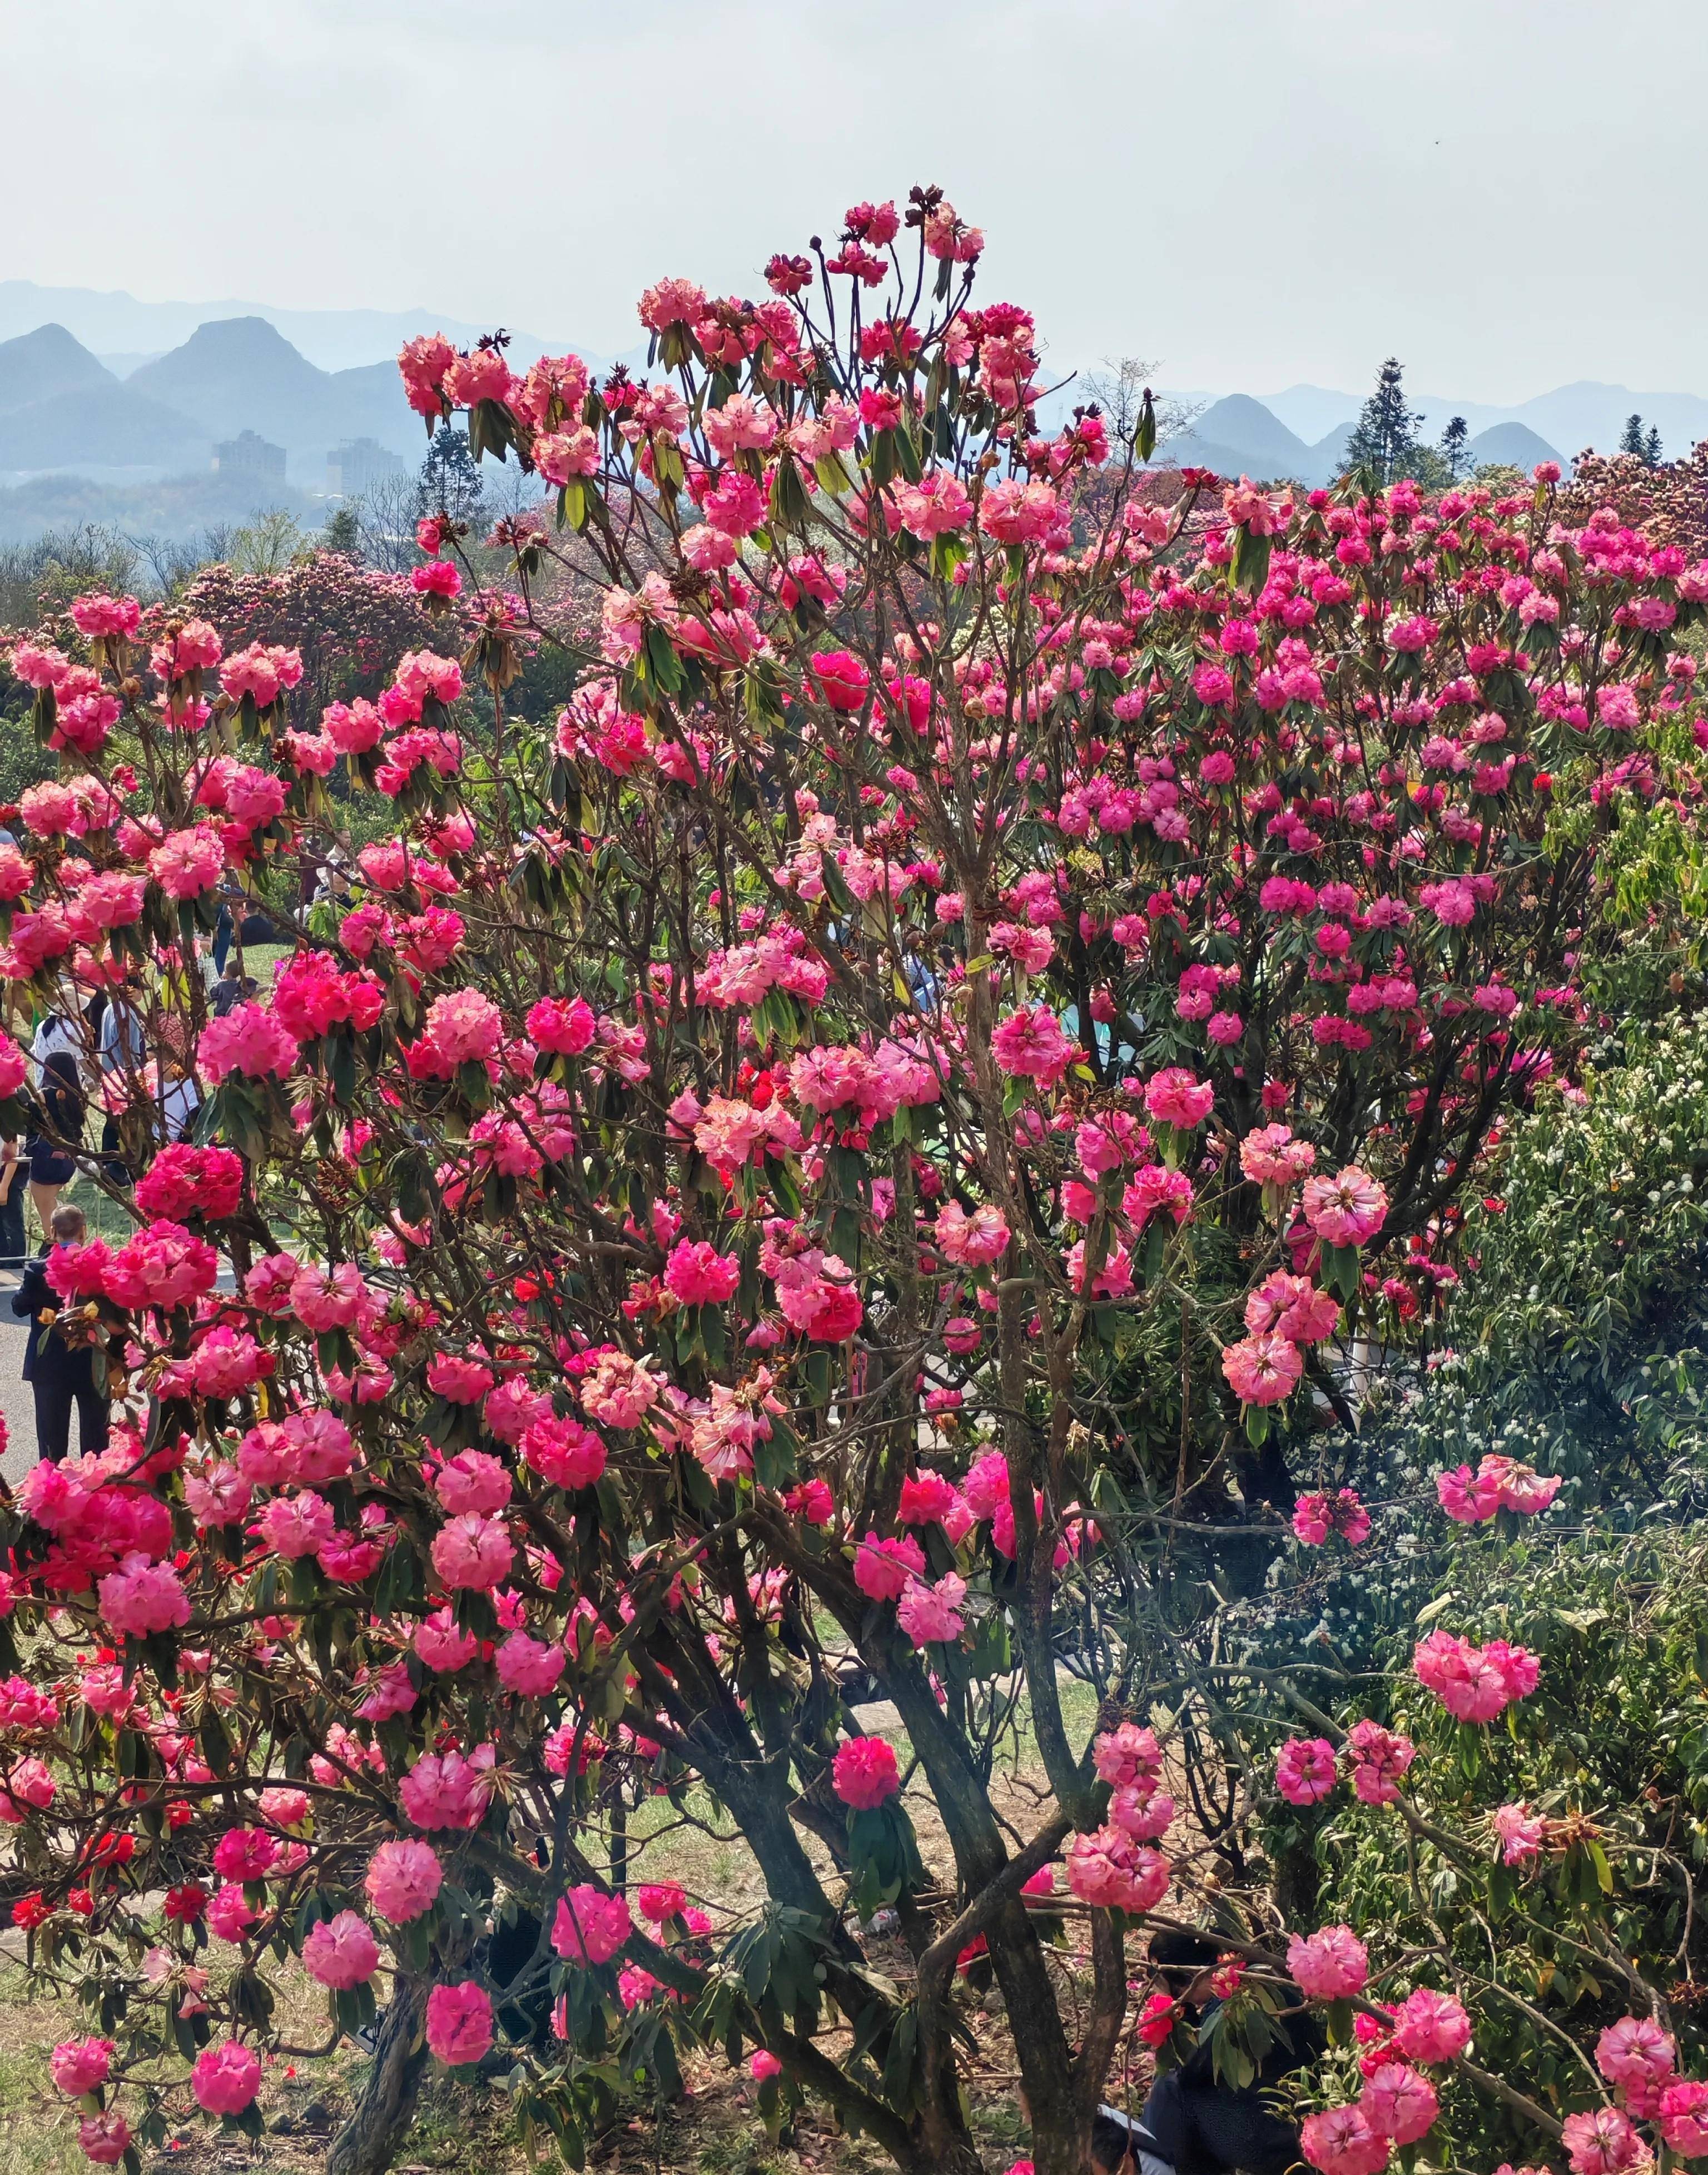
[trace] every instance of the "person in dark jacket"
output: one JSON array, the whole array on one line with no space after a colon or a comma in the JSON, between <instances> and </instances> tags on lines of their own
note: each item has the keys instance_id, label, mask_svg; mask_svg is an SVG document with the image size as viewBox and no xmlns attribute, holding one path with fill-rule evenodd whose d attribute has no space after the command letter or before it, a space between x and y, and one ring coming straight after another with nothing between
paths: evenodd
<instances>
[{"instance_id":1,"label":"person in dark jacket","mask_svg":"<svg viewBox=\"0 0 1708 2175\"><path fill-rule=\"evenodd\" d=\"M1301 2161L1299 2131L1277 2105L1273 2094L1284 2079L1326 2050L1326 2034L1298 1994L1272 2021L1274 2037L1259 2062L1252 2084L1241 2088L1217 2078L1206 2027L1221 2004L1212 1982L1222 1957L1213 1936L1168 1932L1159 1934L1151 1944L1151 1958L1185 2021L1196 2028L1200 2042L1182 2064L1158 2075L1137 2119L1113 2106L1100 2107L1093 2121L1091 2157L1098 2175L1286 2175Z\"/></svg>"},{"instance_id":2,"label":"person in dark jacket","mask_svg":"<svg viewBox=\"0 0 1708 2175\"><path fill-rule=\"evenodd\" d=\"M79 1450L84 1454L105 1449L108 1441L110 1400L106 1387L96 1388L94 1348L89 1344L72 1345L53 1322L62 1304L46 1279L46 1253L28 1264L21 1283L11 1299L12 1312L31 1323L25 1342L22 1378L34 1388L38 1456L58 1462L68 1454L73 1406L79 1413ZM82 1210L68 1204L53 1210L49 1232L56 1247L83 1243L87 1228Z\"/></svg>"},{"instance_id":3,"label":"person in dark jacket","mask_svg":"<svg viewBox=\"0 0 1708 2175\"><path fill-rule=\"evenodd\" d=\"M28 1258L24 1226L24 1211L27 1162L20 1158L16 1136L0 1138L0 1270L21 1277Z\"/></svg>"}]
</instances>

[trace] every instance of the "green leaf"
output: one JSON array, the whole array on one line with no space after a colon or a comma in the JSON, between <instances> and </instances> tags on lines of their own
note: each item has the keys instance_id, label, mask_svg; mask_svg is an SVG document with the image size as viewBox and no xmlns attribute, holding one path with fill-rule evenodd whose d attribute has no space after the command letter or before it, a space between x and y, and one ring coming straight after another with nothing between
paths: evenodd
<instances>
[{"instance_id":1,"label":"green leaf","mask_svg":"<svg viewBox=\"0 0 1708 2175\"><path fill-rule=\"evenodd\" d=\"M1143 393L1140 417L1135 437L1135 446L1138 458L1142 462L1148 462L1154 450L1156 441L1156 417L1151 389L1147 386Z\"/></svg>"}]
</instances>

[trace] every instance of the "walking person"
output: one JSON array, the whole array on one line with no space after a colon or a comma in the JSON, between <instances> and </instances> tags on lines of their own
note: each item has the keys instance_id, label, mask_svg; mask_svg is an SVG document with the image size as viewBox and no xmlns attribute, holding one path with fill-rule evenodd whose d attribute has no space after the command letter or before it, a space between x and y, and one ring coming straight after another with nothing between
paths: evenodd
<instances>
[{"instance_id":1,"label":"walking person","mask_svg":"<svg viewBox=\"0 0 1708 2175\"><path fill-rule=\"evenodd\" d=\"M21 1285L10 1299L13 1313L31 1323L25 1342L22 1377L34 1391L38 1456L58 1462L68 1454L73 1407L78 1411L79 1452L85 1455L105 1449L108 1442L110 1394L104 1378L97 1388L93 1344L69 1342L58 1320L63 1304L46 1280L49 1248L26 1266ZM53 1211L49 1237L51 1250L84 1243L87 1224L82 1210L68 1203Z\"/></svg>"},{"instance_id":2,"label":"walking person","mask_svg":"<svg viewBox=\"0 0 1708 2175\"><path fill-rule=\"evenodd\" d=\"M103 1087L133 1078L142 1070L148 1055L148 1039L142 1009L142 975L133 968L125 977L122 985L111 993L100 1031L99 1064ZM127 1189L134 1180L123 1156L117 1120L110 1115L104 1120L100 1147L103 1170L111 1185Z\"/></svg>"},{"instance_id":3,"label":"walking person","mask_svg":"<svg viewBox=\"0 0 1708 2175\"><path fill-rule=\"evenodd\" d=\"M30 1051L37 1088L44 1086L46 1065L54 1055L68 1054L80 1068L95 1045L93 1035L82 1014L73 1012L44 1014L36 1028Z\"/></svg>"},{"instance_id":4,"label":"walking person","mask_svg":"<svg viewBox=\"0 0 1708 2175\"><path fill-rule=\"evenodd\" d=\"M37 1095L38 1125L25 1144L28 1163L29 1195L46 1242L61 1191L76 1172L73 1147L82 1142L87 1109L78 1060L69 1048L55 1048L42 1064Z\"/></svg>"},{"instance_id":5,"label":"walking person","mask_svg":"<svg viewBox=\"0 0 1708 2175\"><path fill-rule=\"evenodd\" d=\"M24 1218L27 1162L21 1157L16 1136L8 1136L0 1142L0 1271L22 1277L27 1258Z\"/></svg>"}]
</instances>

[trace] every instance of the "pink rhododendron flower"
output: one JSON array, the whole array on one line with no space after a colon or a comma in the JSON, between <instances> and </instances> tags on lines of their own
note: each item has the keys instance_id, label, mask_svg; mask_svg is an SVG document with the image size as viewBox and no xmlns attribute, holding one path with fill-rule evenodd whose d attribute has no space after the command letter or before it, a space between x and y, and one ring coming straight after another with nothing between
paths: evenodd
<instances>
[{"instance_id":1,"label":"pink rhododendron flower","mask_svg":"<svg viewBox=\"0 0 1708 2175\"><path fill-rule=\"evenodd\" d=\"M217 1085L234 1072L252 1078L289 1073L297 1056L298 1041L274 1017L258 1004L236 1005L225 1017L211 1020L203 1032L198 1053L200 1071L210 1085Z\"/></svg>"},{"instance_id":2,"label":"pink rhododendron flower","mask_svg":"<svg viewBox=\"0 0 1708 2175\"><path fill-rule=\"evenodd\" d=\"M1527 1695L1537 1682L1538 1665L1526 1650L1495 1641L1482 1649L1439 1628L1432 1631L1415 1647L1413 1666L1418 1678L1458 1719L1477 1722L1489 1722L1513 1700Z\"/></svg>"},{"instance_id":3,"label":"pink rhododendron flower","mask_svg":"<svg viewBox=\"0 0 1708 2175\"><path fill-rule=\"evenodd\" d=\"M1391 2061L1381 2064L1368 2077L1359 2103L1373 2132L1403 2146L1415 2142L1433 2126L1440 2112L1437 2096L1428 2080L1406 2064Z\"/></svg>"},{"instance_id":4,"label":"pink rhododendron flower","mask_svg":"<svg viewBox=\"0 0 1708 2175\"><path fill-rule=\"evenodd\" d=\"M235 2040L229 2039L203 2049L192 2065L190 2081L192 2093L198 2104L209 2113L221 2116L240 2113L252 2103L258 2091L261 2075L261 2061L254 2051Z\"/></svg>"},{"instance_id":5,"label":"pink rhododendron flower","mask_svg":"<svg viewBox=\"0 0 1708 2175\"><path fill-rule=\"evenodd\" d=\"M115 2167L123 2159L133 2137L130 2123L117 2108L108 2107L81 2118L78 2134L79 2147L93 2164Z\"/></svg>"},{"instance_id":6,"label":"pink rhododendron flower","mask_svg":"<svg viewBox=\"0 0 1708 2175\"><path fill-rule=\"evenodd\" d=\"M1277 1790L1288 1803L1302 1806L1316 1803L1331 1794L1336 1786L1337 1772L1334 1748L1324 1738L1291 1738L1282 1744L1277 1758L1276 1781Z\"/></svg>"},{"instance_id":7,"label":"pink rhododendron flower","mask_svg":"<svg viewBox=\"0 0 1708 2175\"><path fill-rule=\"evenodd\" d=\"M1396 2012L1393 2036L1394 2048L1412 2062L1439 2063L1452 2060L1466 2052L1471 2043L1471 2024L1466 2011L1456 1999L1428 1988L1418 1988L1407 1997Z\"/></svg>"},{"instance_id":8,"label":"pink rhododendron flower","mask_svg":"<svg viewBox=\"0 0 1708 2175\"><path fill-rule=\"evenodd\" d=\"M876 1736L847 1739L839 1746L832 1761L832 1787L838 1798L854 1809L873 1809L899 1793L900 1782L896 1754L887 1740Z\"/></svg>"},{"instance_id":9,"label":"pink rhododendron flower","mask_svg":"<svg viewBox=\"0 0 1708 2175\"><path fill-rule=\"evenodd\" d=\"M875 1601L895 1601L901 1596L910 1576L921 1576L925 1568L924 1554L918 1542L908 1536L882 1539L875 1532L868 1532L855 1552L854 1577L861 1592Z\"/></svg>"},{"instance_id":10,"label":"pink rhododendron flower","mask_svg":"<svg viewBox=\"0 0 1708 2175\"><path fill-rule=\"evenodd\" d=\"M1075 1046L1063 1033L1055 1015L1045 1006L1041 1005L1008 1015L991 1033L991 1050L1000 1067L1010 1076L1031 1078L1045 1087L1060 1082L1073 1057Z\"/></svg>"},{"instance_id":11,"label":"pink rhododendron flower","mask_svg":"<svg viewBox=\"0 0 1708 2175\"><path fill-rule=\"evenodd\" d=\"M153 1307L165 1310L187 1304L213 1288L220 1265L215 1250L204 1240L192 1235L182 1225L161 1218L133 1238L112 1256L106 1277L106 1292L118 1304L130 1309Z\"/></svg>"},{"instance_id":12,"label":"pink rhododendron flower","mask_svg":"<svg viewBox=\"0 0 1708 2175\"><path fill-rule=\"evenodd\" d=\"M1658 2107L1659 2126L1664 2140L1673 2151L1686 2158L1708 2156L1708 2084L1694 2080L1682 2080L1668 2083L1661 2092Z\"/></svg>"},{"instance_id":13,"label":"pink rhododendron flower","mask_svg":"<svg viewBox=\"0 0 1708 2175\"><path fill-rule=\"evenodd\" d=\"M568 1660L563 1646L550 1642L538 1641L518 1630L502 1643L496 1656L499 1679L507 1690L522 1697L543 1698L555 1688Z\"/></svg>"},{"instance_id":14,"label":"pink rhododendron flower","mask_svg":"<svg viewBox=\"0 0 1708 2175\"><path fill-rule=\"evenodd\" d=\"M941 1522L952 1511L958 1492L946 1476L929 1468L922 1468L919 1473L908 1475L903 1482L897 1512L897 1522L906 1525L925 1525Z\"/></svg>"},{"instance_id":15,"label":"pink rhododendron flower","mask_svg":"<svg viewBox=\"0 0 1708 2175\"><path fill-rule=\"evenodd\" d=\"M1364 2111L1359 2106L1344 2106L1308 2114L1301 2126L1301 2151L1305 2160L1324 2175L1377 2175L1388 2164L1391 2140L1372 2129Z\"/></svg>"},{"instance_id":16,"label":"pink rhododendron flower","mask_svg":"<svg viewBox=\"0 0 1708 2175\"><path fill-rule=\"evenodd\" d=\"M159 1631L182 1626L190 1621L191 1605L176 1570L169 1564L152 1562L140 1552L126 1554L118 1568L100 1579L97 1592L101 1618L115 1635L144 1637Z\"/></svg>"},{"instance_id":17,"label":"pink rhododendron flower","mask_svg":"<svg viewBox=\"0 0 1708 2175\"><path fill-rule=\"evenodd\" d=\"M1118 1826L1108 1825L1094 1832L1076 1834L1071 1840L1067 1852L1068 1883L1071 1892L1082 1901L1137 1912L1151 1910L1165 1895L1171 1876L1168 1860L1157 1852L1137 1843Z\"/></svg>"},{"instance_id":18,"label":"pink rhododendron flower","mask_svg":"<svg viewBox=\"0 0 1708 2175\"><path fill-rule=\"evenodd\" d=\"M106 2038L88 2037L82 2040L61 2042L53 2048L49 2059L50 2072L56 2088L69 2097L79 2097L106 2081L117 2042Z\"/></svg>"},{"instance_id":19,"label":"pink rhododendron flower","mask_svg":"<svg viewBox=\"0 0 1708 2175\"><path fill-rule=\"evenodd\" d=\"M434 1568L447 1587L488 1590L502 1583L510 1574L516 1550L502 1521L469 1512L449 1519L435 1538L430 1552Z\"/></svg>"},{"instance_id":20,"label":"pink rhododendron flower","mask_svg":"<svg viewBox=\"0 0 1708 2175\"><path fill-rule=\"evenodd\" d=\"M310 1976L330 1988L345 1990L367 1982L379 1965L379 1947L366 1922L356 1912L346 1910L313 1925L302 1946L302 1961Z\"/></svg>"},{"instance_id":21,"label":"pink rhododendron flower","mask_svg":"<svg viewBox=\"0 0 1708 2175\"><path fill-rule=\"evenodd\" d=\"M1606 2027L1600 2034L1595 2051L1596 2064L1603 2076L1614 2084L1655 2082L1671 2075L1676 2062L1676 2045L1672 2037L1650 2018L1629 2015Z\"/></svg>"},{"instance_id":22,"label":"pink rhododendron flower","mask_svg":"<svg viewBox=\"0 0 1708 2175\"><path fill-rule=\"evenodd\" d=\"M473 1981L436 1986L427 1998L425 2034L431 2053L450 2066L464 2065L480 2061L490 2050L494 2038L492 2005L487 1992Z\"/></svg>"},{"instance_id":23,"label":"pink rhododendron flower","mask_svg":"<svg viewBox=\"0 0 1708 2175\"><path fill-rule=\"evenodd\" d=\"M870 684L870 675L857 658L847 651L816 652L811 659L812 677L823 700L835 711L858 711L865 702Z\"/></svg>"},{"instance_id":24,"label":"pink rhododendron flower","mask_svg":"<svg viewBox=\"0 0 1708 2175\"><path fill-rule=\"evenodd\" d=\"M420 1916L435 1901L442 1881L442 1867L436 1852L428 1844L410 1838L382 1842L376 1850L365 1875L364 1888L376 1912L393 1923L404 1923Z\"/></svg>"},{"instance_id":25,"label":"pink rhododendron flower","mask_svg":"<svg viewBox=\"0 0 1708 2175\"><path fill-rule=\"evenodd\" d=\"M946 1573L933 1584L916 1576L908 1578L897 1605L897 1621L903 1634L916 1645L951 1642L959 1638L963 1621L960 1608L966 1593L966 1581L954 1573Z\"/></svg>"},{"instance_id":26,"label":"pink rhododendron flower","mask_svg":"<svg viewBox=\"0 0 1708 2175\"><path fill-rule=\"evenodd\" d=\"M968 1215L958 1202L950 1201L938 1213L934 1228L936 1244L946 1260L964 1267L986 1266L1000 1260L1010 1242L1010 1229L999 1211L985 1204Z\"/></svg>"},{"instance_id":27,"label":"pink rhododendron flower","mask_svg":"<svg viewBox=\"0 0 1708 2175\"><path fill-rule=\"evenodd\" d=\"M572 1419L546 1418L529 1424L521 1440L522 1455L529 1467L553 1485L573 1490L588 1487L599 1479L607 1465L607 1448L599 1434ZM601 1401L600 1409L605 1413L633 1408L632 1402L615 1397Z\"/></svg>"},{"instance_id":28,"label":"pink rhododendron flower","mask_svg":"<svg viewBox=\"0 0 1708 2175\"><path fill-rule=\"evenodd\" d=\"M57 1784L50 1770L41 1760L33 1755L14 1759L0 1782L0 1822L19 1825L25 1820L27 1809L44 1810L51 1804L57 1793Z\"/></svg>"},{"instance_id":29,"label":"pink rhododendron flower","mask_svg":"<svg viewBox=\"0 0 1708 2175\"><path fill-rule=\"evenodd\" d=\"M1562 2128L1562 2140L1573 2175L1619 2175L1647 2158L1646 2149L1628 2117L1619 2110L1604 2108L1566 2115Z\"/></svg>"},{"instance_id":30,"label":"pink rhododendron flower","mask_svg":"<svg viewBox=\"0 0 1708 2175\"><path fill-rule=\"evenodd\" d=\"M226 1884L217 1891L208 1907L207 1917L209 1928L219 1939L235 1945L244 1940L250 1928L257 1923L258 1915L247 1901L241 1886L234 1882Z\"/></svg>"},{"instance_id":31,"label":"pink rhododendron flower","mask_svg":"<svg viewBox=\"0 0 1708 2175\"><path fill-rule=\"evenodd\" d=\"M560 1898L551 1932L552 1947L566 1960L588 1965L602 1965L615 1956L629 1939L634 1928L626 1902L620 1896L606 1894L592 1884L581 1884Z\"/></svg>"},{"instance_id":32,"label":"pink rhododendron flower","mask_svg":"<svg viewBox=\"0 0 1708 2175\"><path fill-rule=\"evenodd\" d=\"M480 1451L464 1451L445 1461L433 1478L434 1490L444 1509L456 1515L469 1512L489 1514L502 1511L512 1498L512 1484L509 1473L497 1458Z\"/></svg>"},{"instance_id":33,"label":"pink rhododendron flower","mask_svg":"<svg viewBox=\"0 0 1708 2175\"><path fill-rule=\"evenodd\" d=\"M249 1882L261 1879L280 1861L285 1846L268 1830L256 1827L234 1827L226 1830L215 1845L212 1861L214 1871L225 1881Z\"/></svg>"},{"instance_id":34,"label":"pink rhododendron flower","mask_svg":"<svg viewBox=\"0 0 1708 2175\"><path fill-rule=\"evenodd\" d=\"M1399 1782L1415 1759L1415 1746L1405 1735L1390 1732L1369 1718L1359 1721L1347 1735L1347 1749L1354 1760L1353 1782L1355 1793L1362 1803L1380 1806L1394 1803L1399 1795Z\"/></svg>"},{"instance_id":35,"label":"pink rhododendron flower","mask_svg":"<svg viewBox=\"0 0 1708 2175\"><path fill-rule=\"evenodd\" d=\"M1283 1402L1296 1388L1304 1373L1304 1361L1298 1347L1278 1335L1250 1337L1223 1348L1221 1363L1225 1379L1243 1403L1261 1407Z\"/></svg>"},{"instance_id":36,"label":"pink rhododendron flower","mask_svg":"<svg viewBox=\"0 0 1708 2175\"><path fill-rule=\"evenodd\" d=\"M1156 1791L1152 1784L1122 1785L1113 1792L1108 1810L1108 1823L1136 1841L1152 1841L1161 1839L1172 1824L1177 1809L1174 1800L1167 1793Z\"/></svg>"},{"instance_id":37,"label":"pink rhododendron flower","mask_svg":"<svg viewBox=\"0 0 1708 2175\"><path fill-rule=\"evenodd\" d=\"M1101 1732L1093 1743L1093 1765L1098 1777L1115 1787L1154 1788L1162 1770L1162 1751L1153 1732L1148 1728L1124 1721L1112 1731Z\"/></svg>"},{"instance_id":38,"label":"pink rhododendron flower","mask_svg":"<svg viewBox=\"0 0 1708 2175\"><path fill-rule=\"evenodd\" d=\"M1352 1546L1358 1545L1369 1536L1370 1519L1355 1490L1344 1488L1333 1494L1310 1492L1299 1498L1291 1521L1293 1535L1306 1545L1322 1546L1332 1532L1339 1532Z\"/></svg>"},{"instance_id":39,"label":"pink rhododendron flower","mask_svg":"<svg viewBox=\"0 0 1708 2175\"><path fill-rule=\"evenodd\" d=\"M1288 1944L1288 1972L1307 1998L1330 2001L1360 1993L1369 1977L1368 1955L1364 1945L1347 1926L1342 1925L1323 1928L1306 1937L1293 1936Z\"/></svg>"},{"instance_id":40,"label":"pink rhododendron flower","mask_svg":"<svg viewBox=\"0 0 1708 2175\"><path fill-rule=\"evenodd\" d=\"M1442 1507L1455 1521L1470 1524L1490 1519L1502 1508L1526 1516L1535 1515L1552 1504L1564 1482L1560 1476L1541 1477L1532 1467L1497 1454L1485 1454L1474 1474L1467 1465L1436 1474L1436 1486Z\"/></svg>"},{"instance_id":41,"label":"pink rhododendron flower","mask_svg":"<svg viewBox=\"0 0 1708 2175\"><path fill-rule=\"evenodd\" d=\"M670 1291L684 1305L718 1304L733 1295L740 1278L740 1266L735 1257L719 1255L710 1242L680 1240L667 1258L664 1280Z\"/></svg>"},{"instance_id":42,"label":"pink rhododendron flower","mask_svg":"<svg viewBox=\"0 0 1708 2175\"><path fill-rule=\"evenodd\" d=\"M1381 1185L1355 1165L1347 1166L1332 1178L1320 1174L1306 1180L1302 1196L1303 1212L1310 1229L1328 1245L1339 1247L1364 1245L1378 1233L1387 1213L1387 1196Z\"/></svg>"},{"instance_id":43,"label":"pink rhododendron flower","mask_svg":"<svg viewBox=\"0 0 1708 2175\"><path fill-rule=\"evenodd\" d=\"M1510 1866L1528 1863L1538 1856L1546 1836L1546 1820L1531 1816L1523 1803L1510 1803L1498 1808L1492 1816L1492 1825L1504 1864Z\"/></svg>"},{"instance_id":44,"label":"pink rhododendron flower","mask_svg":"<svg viewBox=\"0 0 1708 2175\"><path fill-rule=\"evenodd\" d=\"M428 1831L446 1828L471 1830L480 1825L494 1792L496 1755L491 1746L480 1746L467 1756L458 1751L422 1755L404 1776L399 1787L399 1801L407 1817L417 1826Z\"/></svg>"},{"instance_id":45,"label":"pink rhododendron flower","mask_svg":"<svg viewBox=\"0 0 1708 2175\"><path fill-rule=\"evenodd\" d=\"M1145 1088L1145 1107L1153 1120L1185 1131L1196 1129L1208 1115L1215 1098L1212 1086L1201 1082L1183 1067L1169 1067L1153 1075Z\"/></svg>"}]
</instances>

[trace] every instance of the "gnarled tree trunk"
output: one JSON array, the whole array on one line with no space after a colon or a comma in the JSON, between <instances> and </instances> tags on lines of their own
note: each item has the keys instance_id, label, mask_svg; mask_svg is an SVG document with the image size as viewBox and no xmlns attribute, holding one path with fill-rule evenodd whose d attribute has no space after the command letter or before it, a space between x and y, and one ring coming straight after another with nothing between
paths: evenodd
<instances>
[{"instance_id":1,"label":"gnarled tree trunk","mask_svg":"<svg viewBox=\"0 0 1708 2175\"><path fill-rule=\"evenodd\" d=\"M327 2175L384 2175L412 2119L428 2053L424 2032L428 1986L426 1981L399 1973L394 1977L392 1997L377 2020L372 2064L352 2114L332 2143L327 2162Z\"/></svg>"}]
</instances>

